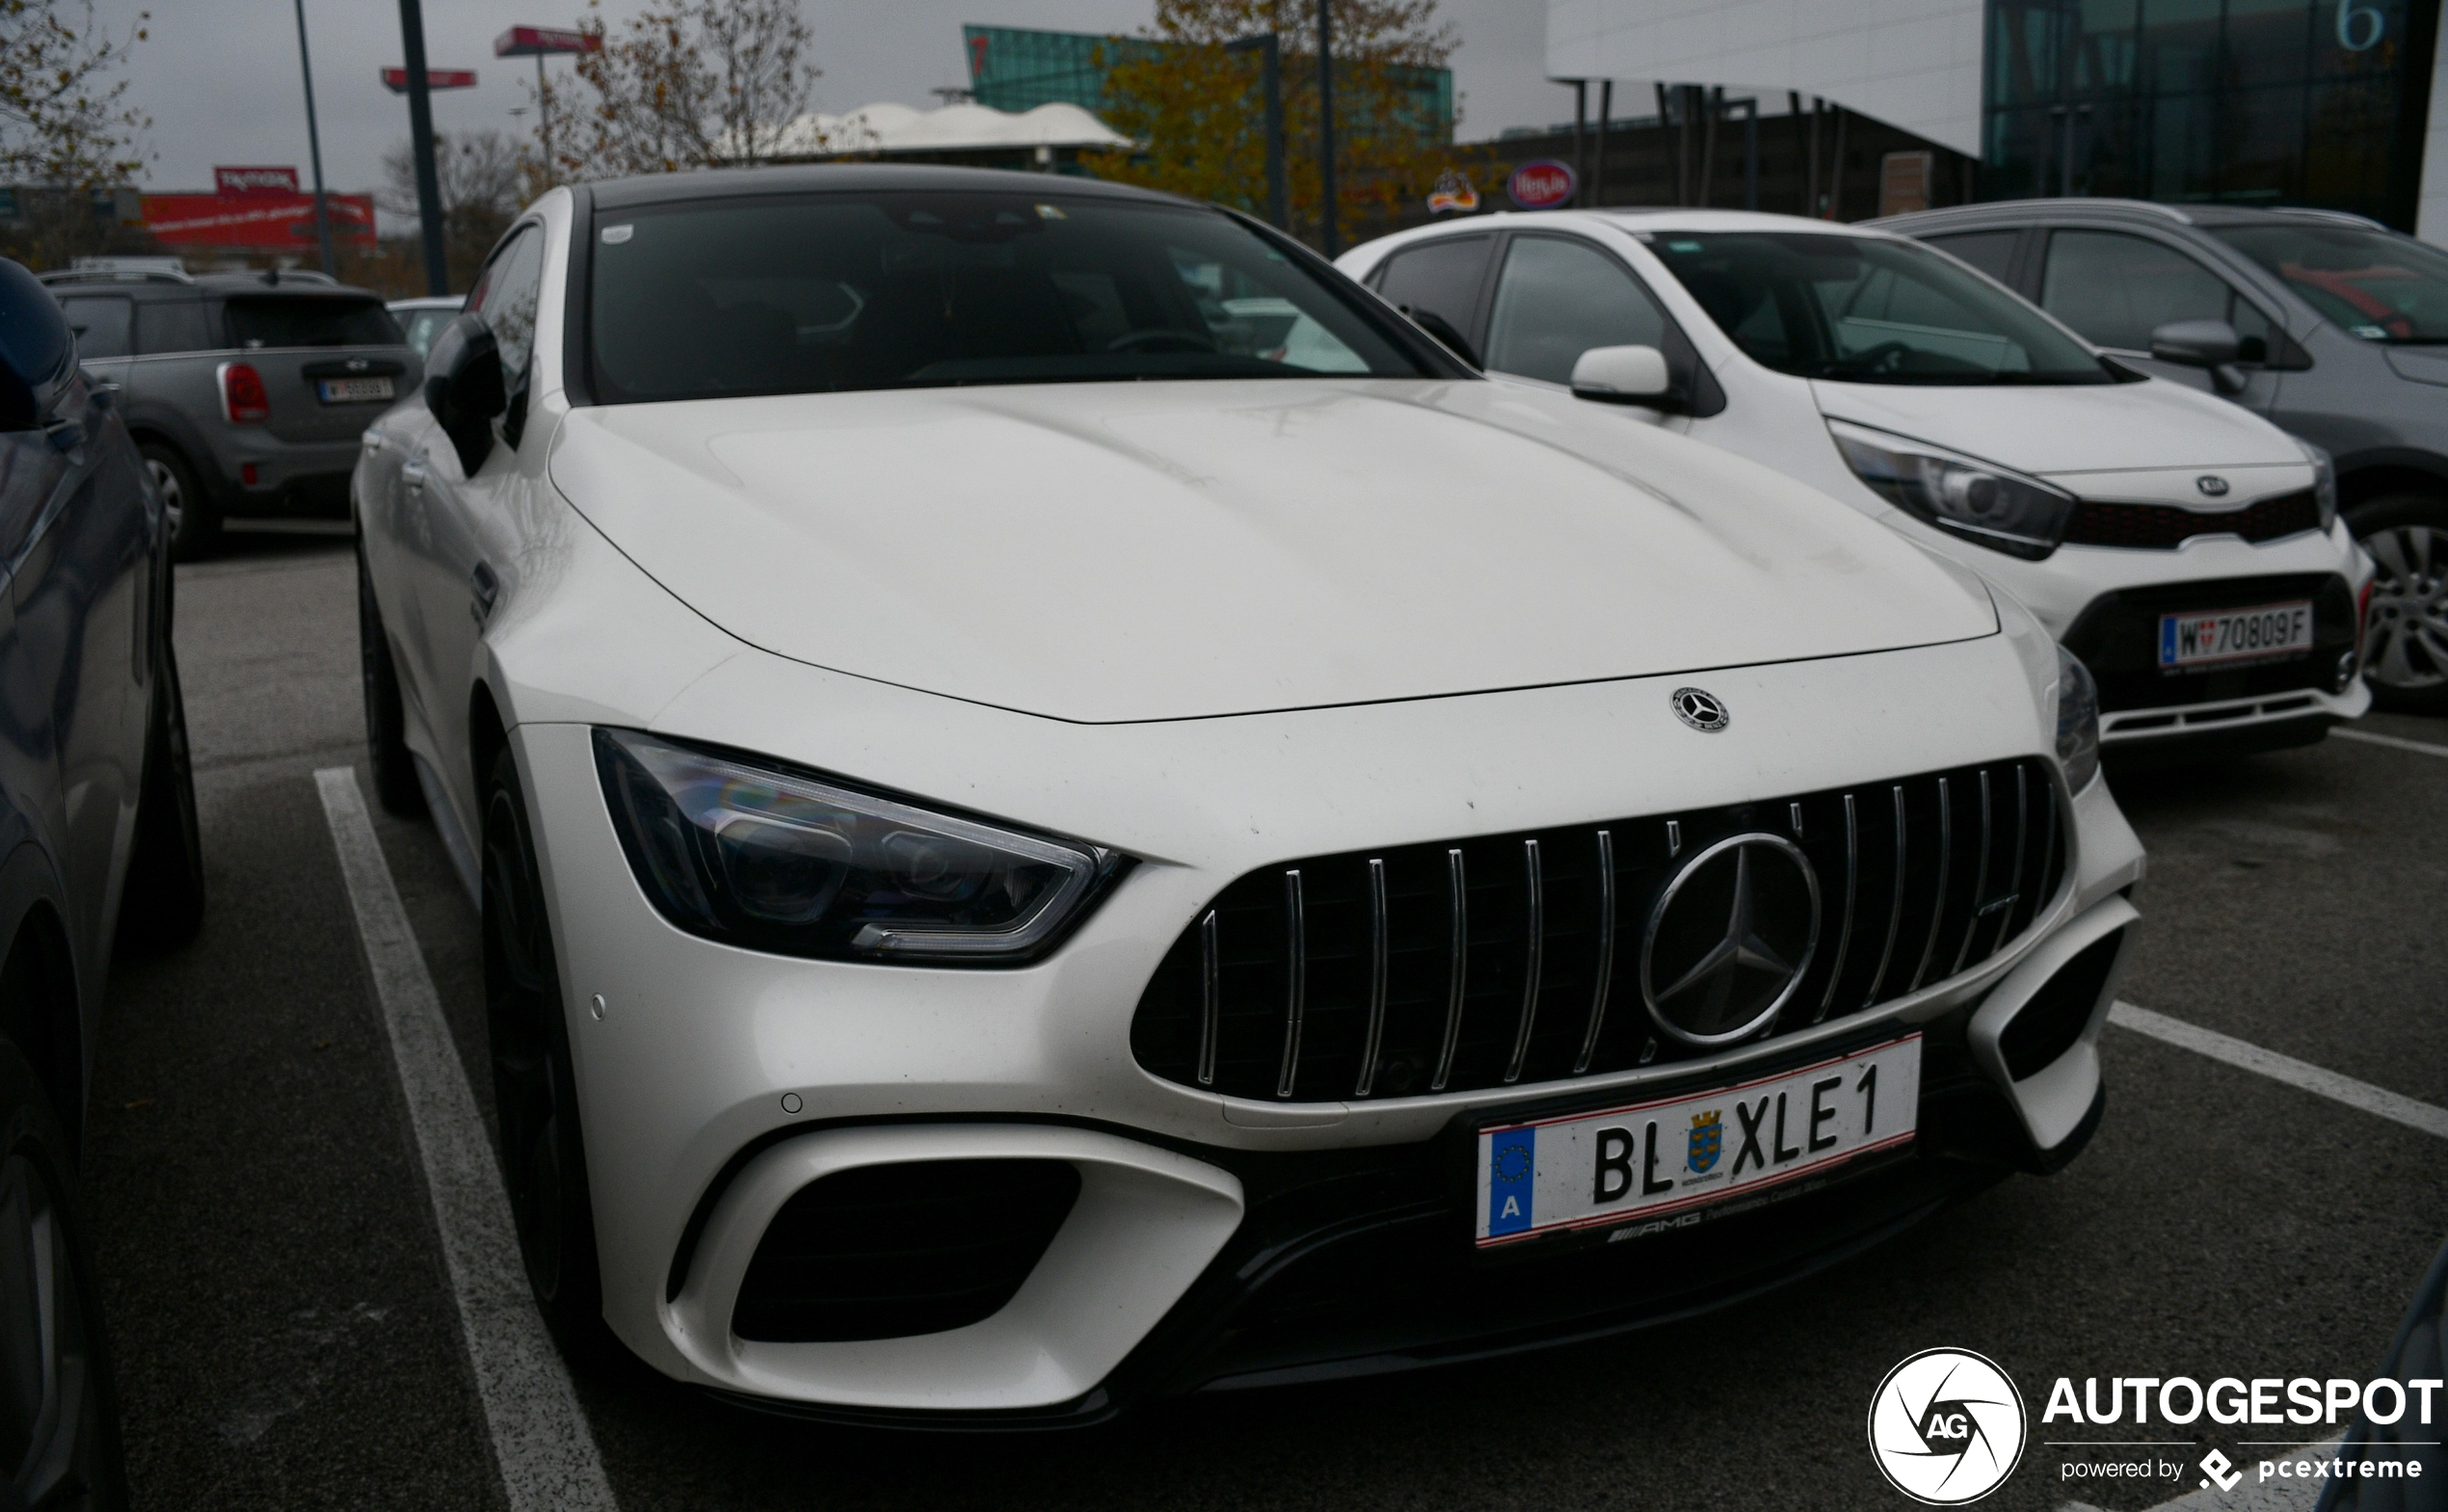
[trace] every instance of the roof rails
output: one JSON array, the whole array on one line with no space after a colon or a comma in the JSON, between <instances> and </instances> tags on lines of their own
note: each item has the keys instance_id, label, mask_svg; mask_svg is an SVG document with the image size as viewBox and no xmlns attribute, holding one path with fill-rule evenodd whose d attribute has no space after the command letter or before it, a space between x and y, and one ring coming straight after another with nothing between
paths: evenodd
<instances>
[{"instance_id":1,"label":"roof rails","mask_svg":"<svg viewBox=\"0 0 2448 1512\"><path fill-rule=\"evenodd\" d=\"M185 271L182 261L176 257L127 257L86 256L73 259L68 269L42 274L38 277L44 283L92 280L135 281L158 281L191 284L197 281Z\"/></svg>"},{"instance_id":2,"label":"roof rails","mask_svg":"<svg viewBox=\"0 0 2448 1512\"><path fill-rule=\"evenodd\" d=\"M2290 215L2307 216L2358 227L2384 230L2389 228L2382 222L2356 213L2331 209L2295 206L2281 206L2276 208Z\"/></svg>"}]
</instances>

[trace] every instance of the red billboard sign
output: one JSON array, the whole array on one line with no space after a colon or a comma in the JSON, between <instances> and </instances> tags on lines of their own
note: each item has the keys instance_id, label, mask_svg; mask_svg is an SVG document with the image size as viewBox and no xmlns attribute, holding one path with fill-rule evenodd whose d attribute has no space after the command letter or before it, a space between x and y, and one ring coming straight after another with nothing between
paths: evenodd
<instances>
[{"instance_id":1,"label":"red billboard sign","mask_svg":"<svg viewBox=\"0 0 2448 1512\"><path fill-rule=\"evenodd\" d=\"M1555 208L1570 200L1577 187L1576 176L1570 166L1557 160L1537 160L1522 164L1514 170L1506 184L1507 195L1518 207L1529 210Z\"/></svg>"},{"instance_id":2,"label":"red billboard sign","mask_svg":"<svg viewBox=\"0 0 2448 1512\"><path fill-rule=\"evenodd\" d=\"M473 88L477 82L477 73L471 69L428 68L424 71L428 90ZM409 87L409 74L405 66L386 66L381 71L382 83L394 93L405 93Z\"/></svg>"},{"instance_id":3,"label":"red billboard sign","mask_svg":"<svg viewBox=\"0 0 2448 1512\"><path fill-rule=\"evenodd\" d=\"M512 27L493 40L493 52L496 57L525 57L599 51L602 39L598 35L568 29L520 25Z\"/></svg>"},{"instance_id":4,"label":"red billboard sign","mask_svg":"<svg viewBox=\"0 0 2448 1512\"><path fill-rule=\"evenodd\" d=\"M216 166L214 172L217 191L223 196L297 195L301 189L298 171L293 167L253 166L249 167Z\"/></svg>"},{"instance_id":5,"label":"red billboard sign","mask_svg":"<svg viewBox=\"0 0 2448 1512\"><path fill-rule=\"evenodd\" d=\"M149 194L143 196L144 224L155 238L169 246L312 251L317 245L313 196L253 192L244 194L207 195ZM376 238L372 196L331 194L326 199L335 241L370 247Z\"/></svg>"}]
</instances>

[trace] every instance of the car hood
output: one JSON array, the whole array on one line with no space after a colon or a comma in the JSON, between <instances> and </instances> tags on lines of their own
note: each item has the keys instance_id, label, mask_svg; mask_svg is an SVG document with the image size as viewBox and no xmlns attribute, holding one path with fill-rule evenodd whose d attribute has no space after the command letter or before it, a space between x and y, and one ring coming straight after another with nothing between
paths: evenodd
<instances>
[{"instance_id":1,"label":"car hood","mask_svg":"<svg viewBox=\"0 0 2448 1512\"><path fill-rule=\"evenodd\" d=\"M1409 699L1858 653L1984 636L1998 622L1978 580L1870 519L1778 473L1585 404L1474 382L1279 380L952 388L577 408L555 433L551 473L572 504L669 591L738 638L791 659L915 688L1069 721L1134 722Z\"/></svg>"},{"instance_id":2,"label":"car hood","mask_svg":"<svg viewBox=\"0 0 2448 1512\"><path fill-rule=\"evenodd\" d=\"M2233 467L2303 463L2302 451L2276 427L2242 407L2171 382L2156 379L2139 383L2059 386L1922 387L1813 382L1822 413L1960 451L1981 459L2038 475L2161 468Z\"/></svg>"}]
</instances>

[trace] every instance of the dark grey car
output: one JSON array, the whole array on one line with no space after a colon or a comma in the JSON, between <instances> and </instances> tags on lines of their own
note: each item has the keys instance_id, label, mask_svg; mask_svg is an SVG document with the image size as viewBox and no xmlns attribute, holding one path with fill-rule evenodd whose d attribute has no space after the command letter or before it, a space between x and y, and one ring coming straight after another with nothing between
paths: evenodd
<instances>
[{"instance_id":1,"label":"dark grey car","mask_svg":"<svg viewBox=\"0 0 2448 1512\"><path fill-rule=\"evenodd\" d=\"M1992 276L2135 368L2227 396L2333 454L2344 516L2379 564L2365 629L2364 675L2384 705L2429 711L2448 710L2448 252L2347 213L2070 198L1979 204L1892 218L1877 224L1929 242Z\"/></svg>"},{"instance_id":2,"label":"dark grey car","mask_svg":"<svg viewBox=\"0 0 2448 1512\"><path fill-rule=\"evenodd\" d=\"M380 297L313 276L152 274L53 274L43 279L69 318L87 372L119 390L120 408L173 518L176 556L189 560L211 549L225 516L305 515L347 518L348 484L365 427L417 382L422 368Z\"/></svg>"}]
</instances>

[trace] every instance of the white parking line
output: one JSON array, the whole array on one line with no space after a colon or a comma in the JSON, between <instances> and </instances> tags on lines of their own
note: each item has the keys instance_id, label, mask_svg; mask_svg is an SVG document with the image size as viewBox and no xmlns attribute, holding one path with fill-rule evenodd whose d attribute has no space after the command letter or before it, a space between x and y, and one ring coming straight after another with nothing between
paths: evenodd
<instances>
[{"instance_id":1,"label":"white parking line","mask_svg":"<svg viewBox=\"0 0 2448 1512\"><path fill-rule=\"evenodd\" d=\"M2448 1110L2355 1079L2217 1032L2120 1001L2112 1005L2109 1018L2114 1024L2255 1073L2435 1136L2448 1140Z\"/></svg>"},{"instance_id":2,"label":"white parking line","mask_svg":"<svg viewBox=\"0 0 2448 1512\"><path fill-rule=\"evenodd\" d=\"M353 767L318 770L315 776L399 1074L496 1460L512 1512L617 1512L617 1504L562 1359L531 1302L505 1189L428 969L378 843Z\"/></svg>"},{"instance_id":3,"label":"white parking line","mask_svg":"<svg viewBox=\"0 0 2448 1512\"><path fill-rule=\"evenodd\" d=\"M2437 756L2448 757L2448 746L2418 741L2374 732L2343 728L2333 728L2330 732L2333 736Z\"/></svg>"}]
</instances>

